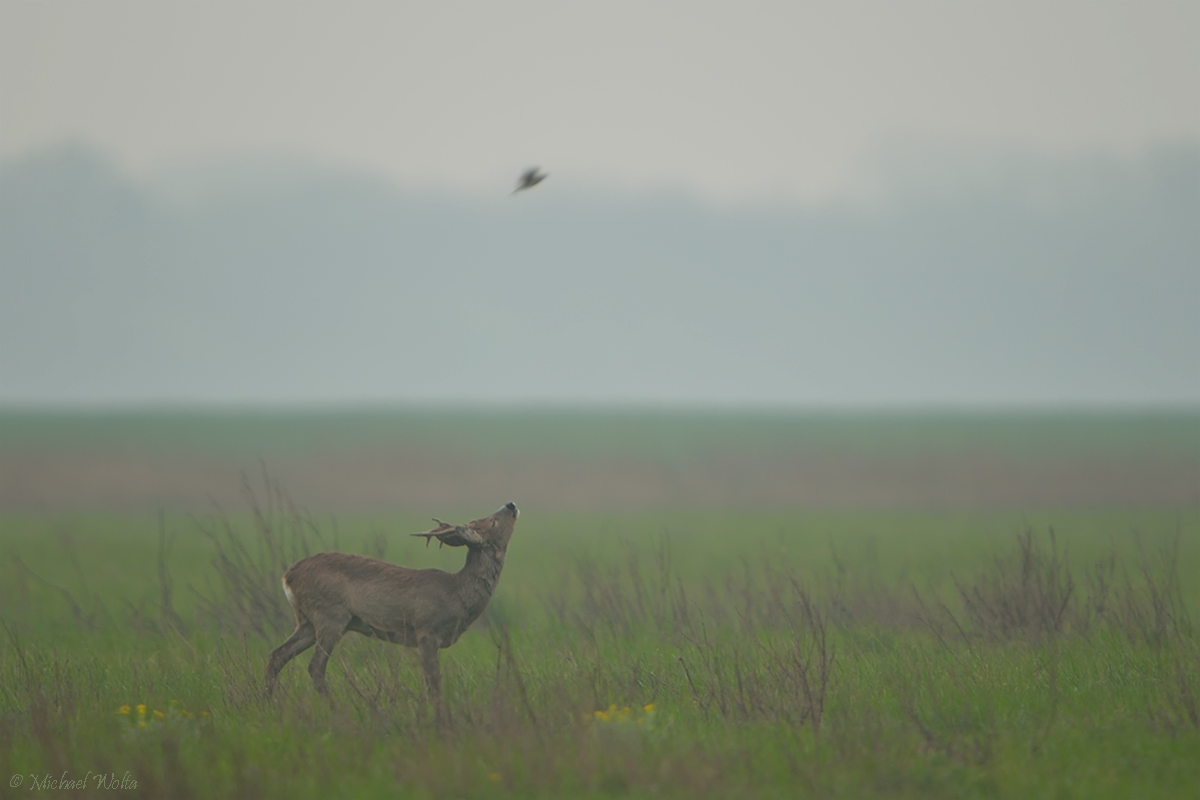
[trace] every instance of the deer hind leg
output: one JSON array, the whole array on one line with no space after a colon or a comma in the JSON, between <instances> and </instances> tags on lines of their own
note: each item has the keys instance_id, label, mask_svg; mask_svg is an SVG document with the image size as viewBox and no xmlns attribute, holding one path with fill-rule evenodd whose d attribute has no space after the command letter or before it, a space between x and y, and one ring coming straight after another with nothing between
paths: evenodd
<instances>
[{"instance_id":1,"label":"deer hind leg","mask_svg":"<svg viewBox=\"0 0 1200 800\"><path fill-rule=\"evenodd\" d=\"M315 635L315 651L308 668L314 686L318 693L328 696L328 691L325 678L326 666L332 651L345 632L348 621L338 623L327 620L323 620L316 624Z\"/></svg>"},{"instance_id":2,"label":"deer hind leg","mask_svg":"<svg viewBox=\"0 0 1200 800\"><path fill-rule=\"evenodd\" d=\"M270 654L266 672L266 693L268 698L275 688L280 671L292 659L313 645L316 640L314 625L306 619L299 619L295 630L290 637Z\"/></svg>"}]
</instances>

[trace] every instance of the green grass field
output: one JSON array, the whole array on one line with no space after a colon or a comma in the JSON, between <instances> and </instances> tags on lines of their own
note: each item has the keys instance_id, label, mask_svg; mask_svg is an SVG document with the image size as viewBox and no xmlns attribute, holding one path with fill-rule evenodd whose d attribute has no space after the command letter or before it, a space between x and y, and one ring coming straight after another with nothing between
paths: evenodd
<instances>
[{"instance_id":1,"label":"green grass field","mask_svg":"<svg viewBox=\"0 0 1200 800\"><path fill-rule=\"evenodd\" d=\"M0 788L7 796L282 797L1191 797L1200 782L1200 650L1193 622L1200 614L1200 511L1194 504L972 509L587 509L547 511L525 505L489 614L441 657L451 722L434 726L414 652L350 634L335 650L329 669L332 706L314 695L303 655L288 666L272 700L261 693L266 656L292 629L278 580L285 565L306 552L334 549L375 555L409 566L458 569L463 551L429 547L405 534L427 528L430 514L459 521L489 513L497 502L352 515L300 510L281 492L253 481L254 496L225 514L7 510L0 518ZM1108 427L1092 419L1053 434L1002 420L959 436L953 425L915 439L843 429L833 447L951 449L966 439L976 450L993 437L1027 448L1183 453L1196 419L1184 417L1169 436L1154 424ZM653 433L545 428L489 430L476 419L423 432L438 443L477 434L484 452L505 448L504 436L569 449L574 459L618 446L623 435L649 455L738 447L750 453L791 446L776 434L753 438L754 419L704 435L679 421ZM295 444L283 427L201 435L195 445L257 452ZM77 447L91 423L93 448L144 446L145 426L122 435L111 420L76 420L65 445ZM53 449L57 434L3 419L8 452ZM167 426L153 439L174 448L211 421ZM357 433L336 440L352 451Z\"/></svg>"}]
</instances>

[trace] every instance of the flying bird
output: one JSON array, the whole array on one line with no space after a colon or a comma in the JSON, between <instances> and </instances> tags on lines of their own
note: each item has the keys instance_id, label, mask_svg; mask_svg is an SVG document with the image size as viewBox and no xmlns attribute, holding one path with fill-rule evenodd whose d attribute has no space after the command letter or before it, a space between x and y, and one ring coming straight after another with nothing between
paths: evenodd
<instances>
[{"instance_id":1,"label":"flying bird","mask_svg":"<svg viewBox=\"0 0 1200 800\"><path fill-rule=\"evenodd\" d=\"M539 167L532 167L523 173L519 178L517 187L510 195L515 194L520 191L533 187L539 183L547 177L547 173L539 173Z\"/></svg>"}]
</instances>

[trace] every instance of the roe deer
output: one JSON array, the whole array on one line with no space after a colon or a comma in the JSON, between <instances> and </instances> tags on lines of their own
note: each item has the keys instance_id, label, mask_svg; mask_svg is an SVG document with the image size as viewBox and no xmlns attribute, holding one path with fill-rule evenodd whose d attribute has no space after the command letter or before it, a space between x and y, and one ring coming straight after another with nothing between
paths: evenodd
<instances>
[{"instance_id":1,"label":"roe deer","mask_svg":"<svg viewBox=\"0 0 1200 800\"><path fill-rule=\"evenodd\" d=\"M272 693L281 669L294 657L316 644L308 670L317 692L328 695L325 673L330 653L347 630L418 649L429 693L441 716L441 684L438 650L451 646L485 609L497 585L518 511L511 501L489 516L457 527L435 519L436 529L411 535L438 539L441 544L469 548L463 569L453 574L436 569L410 569L368 557L332 552L316 554L294 564L282 577L284 591L295 613L297 625L291 637L271 653L266 672L266 692Z\"/></svg>"}]
</instances>

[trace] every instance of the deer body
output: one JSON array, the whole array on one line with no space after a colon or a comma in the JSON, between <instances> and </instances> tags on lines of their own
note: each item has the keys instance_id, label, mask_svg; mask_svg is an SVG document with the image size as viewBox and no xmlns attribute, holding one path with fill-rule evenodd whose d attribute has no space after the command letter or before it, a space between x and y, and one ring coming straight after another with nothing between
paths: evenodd
<instances>
[{"instance_id":1,"label":"deer body","mask_svg":"<svg viewBox=\"0 0 1200 800\"><path fill-rule=\"evenodd\" d=\"M439 649L451 646L485 609L497 585L504 564L507 545L519 512L511 502L489 516L458 527L439 522L439 527L419 535L451 546L468 546L467 560L460 571L452 574L436 569L411 569L372 558L340 553L320 553L297 562L283 575L283 587L296 616L297 626L291 637L271 653L265 675L268 695L273 689L281 669L293 658L316 644L316 649L308 668L316 690L327 695L325 670L331 651L347 630L418 649L431 698L440 701Z\"/></svg>"}]
</instances>

